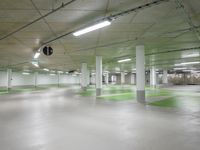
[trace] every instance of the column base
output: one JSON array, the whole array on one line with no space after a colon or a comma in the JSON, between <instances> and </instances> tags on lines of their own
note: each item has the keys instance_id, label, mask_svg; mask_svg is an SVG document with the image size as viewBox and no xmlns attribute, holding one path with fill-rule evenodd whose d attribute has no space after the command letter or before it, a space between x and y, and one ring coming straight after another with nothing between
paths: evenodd
<instances>
[{"instance_id":1,"label":"column base","mask_svg":"<svg viewBox=\"0 0 200 150\"><path fill-rule=\"evenodd\" d=\"M102 93L102 89L101 88L97 88L96 91L96 96L100 96Z\"/></svg>"},{"instance_id":2,"label":"column base","mask_svg":"<svg viewBox=\"0 0 200 150\"><path fill-rule=\"evenodd\" d=\"M83 91L86 91L87 89L87 87L81 87Z\"/></svg>"},{"instance_id":3,"label":"column base","mask_svg":"<svg viewBox=\"0 0 200 150\"><path fill-rule=\"evenodd\" d=\"M137 101L140 103L145 103L145 91L144 90L140 91L138 89L136 95L137 93Z\"/></svg>"}]
</instances>

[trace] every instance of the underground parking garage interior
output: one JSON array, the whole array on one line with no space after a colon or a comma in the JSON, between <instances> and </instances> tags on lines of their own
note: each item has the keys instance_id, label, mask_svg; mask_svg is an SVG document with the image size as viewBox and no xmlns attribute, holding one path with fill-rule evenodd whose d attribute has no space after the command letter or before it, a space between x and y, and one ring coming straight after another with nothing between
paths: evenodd
<instances>
[{"instance_id":1,"label":"underground parking garage interior","mask_svg":"<svg viewBox=\"0 0 200 150\"><path fill-rule=\"evenodd\" d=\"M115 150L199 150L200 144L200 8L200 0L194 0L0 0L0 150Z\"/></svg>"}]
</instances>

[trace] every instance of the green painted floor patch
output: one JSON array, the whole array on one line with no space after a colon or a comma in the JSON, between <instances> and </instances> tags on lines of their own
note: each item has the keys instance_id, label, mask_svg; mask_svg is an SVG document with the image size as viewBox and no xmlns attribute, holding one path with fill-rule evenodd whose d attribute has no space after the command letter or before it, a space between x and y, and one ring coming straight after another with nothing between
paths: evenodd
<instances>
[{"instance_id":1,"label":"green painted floor patch","mask_svg":"<svg viewBox=\"0 0 200 150\"><path fill-rule=\"evenodd\" d=\"M86 90L88 91L82 91L78 92L79 95L84 96L93 96L94 94L94 92L90 90Z\"/></svg>"},{"instance_id":2,"label":"green painted floor patch","mask_svg":"<svg viewBox=\"0 0 200 150\"><path fill-rule=\"evenodd\" d=\"M8 91L7 89L0 89L0 95L9 94L23 93L28 92L38 91L48 89L44 87L36 87L38 88L30 87L26 88L28 87L14 87L16 88L12 88L12 89Z\"/></svg>"},{"instance_id":3,"label":"green painted floor patch","mask_svg":"<svg viewBox=\"0 0 200 150\"><path fill-rule=\"evenodd\" d=\"M166 99L154 102L148 103L148 105L156 106L165 107L178 107L178 104L176 99L174 98L169 98L167 99Z\"/></svg>"},{"instance_id":4,"label":"green painted floor patch","mask_svg":"<svg viewBox=\"0 0 200 150\"><path fill-rule=\"evenodd\" d=\"M188 97L177 96L175 97L169 98L162 100L154 102L148 103L148 105L163 107L173 107L182 109L186 110L187 109L193 110L191 109L196 110L200 110L200 98L194 97L190 97L192 96Z\"/></svg>"},{"instance_id":5,"label":"green painted floor patch","mask_svg":"<svg viewBox=\"0 0 200 150\"><path fill-rule=\"evenodd\" d=\"M104 95L97 97L98 99L109 100L118 101L129 100L133 100L135 97L136 96L132 93L122 93L120 94L114 94L108 95Z\"/></svg>"}]
</instances>

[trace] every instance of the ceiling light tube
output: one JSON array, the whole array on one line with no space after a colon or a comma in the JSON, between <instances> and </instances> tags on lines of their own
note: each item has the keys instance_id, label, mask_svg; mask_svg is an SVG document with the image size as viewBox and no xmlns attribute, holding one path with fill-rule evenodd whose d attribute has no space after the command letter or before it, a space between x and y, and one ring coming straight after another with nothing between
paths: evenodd
<instances>
[{"instance_id":1,"label":"ceiling light tube","mask_svg":"<svg viewBox=\"0 0 200 150\"><path fill-rule=\"evenodd\" d=\"M102 22L101 22L86 28L79 30L78 31L73 33L74 36L79 36L92 31L105 27L111 25L111 22L107 20L106 20Z\"/></svg>"},{"instance_id":2,"label":"ceiling light tube","mask_svg":"<svg viewBox=\"0 0 200 150\"><path fill-rule=\"evenodd\" d=\"M61 74L64 72L62 71L56 71Z\"/></svg>"},{"instance_id":3,"label":"ceiling light tube","mask_svg":"<svg viewBox=\"0 0 200 150\"><path fill-rule=\"evenodd\" d=\"M34 60L35 59L39 58L40 54L40 52L36 52L34 56Z\"/></svg>"},{"instance_id":4,"label":"ceiling light tube","mask_svg":"<svg viewBox=\"0 0 200 150\"><path fill-rule=\"evenodd\" d=\"M199 57L199 53L194 53L190 54L186 55L186 54L181 57L183 58L196 57Z\"/></svg>"},{"instance_id":5,"label":"ceiling light tube","mask_svg":"<svg viewBox=\"0 0 200 150\"><path fill-rule=\"evenodd\" d=\"M183 70L188 68L174 68L174 70Z\"/></svg>"},{"instance_id":6,"label":"ceiling light tube","mask_svg":"<svg viewBox=\"0 0 200 150\"><path fill-rule=\"evenodd\" d=\"M50 70L46 68L42 69L45 71L49 71Z\"/></svg>"},{"instance_id":7,"label":"ceiling light tube","mask_svg":"<svg viewBox=\"0 0 200 150\"><path fill-rule=\"evenodd\" d=\"M127 61L131 61L131 59L129 57L128 59L118 60L118 63L127 62Z\"/></svg>"},{"instance_id":8,"label":"ceiling light tube","mask_svg":"<svg viewBox=\"0 0 200 150\"><path fill-rule=\"evenodd\" d=\"M57 74L51 73L50 76L55 76Z\"/></svg>"},{"instance_id":9,"label":"ceiling light tube","mask_svg":"<svg viewBox=\"0 0 200 150\"><path fill-rule=\"evenodd\" d=\"M199 64L200 62L198 61L196 62L186 62L178 64L175 64L175 66L182 66L186 65Z\"/></svg>"},{"instance_id":10,"label":"ceiling light tube","mask_svg":"<svg viewBox=\"0 0 200 150\"><path fill-rule=\"evenodd\" d=\"M31 73L25 72L21 73L24 75L29 75Z\"/></svg>"},{"instance_id":11,"label":"ceiling light tube","mask_svg":"<svg viewBox=\"0 0 200 150\"><path fill-rule=\"evenodd\" d=\"M39 65L37 64L32 64L36 67L39 67Z\"/></svg>"},{"instance_id":12,"label":"ceiling light tube","mask_svg":"<svg viewBox=\"0 0 200 150\"><path fill-rule=\"evenodd\" d=\"M195 64L199 64L200 62L184 62L186 63L181 63L182 65L186 65Z\"/></svg>"}]
</instances>

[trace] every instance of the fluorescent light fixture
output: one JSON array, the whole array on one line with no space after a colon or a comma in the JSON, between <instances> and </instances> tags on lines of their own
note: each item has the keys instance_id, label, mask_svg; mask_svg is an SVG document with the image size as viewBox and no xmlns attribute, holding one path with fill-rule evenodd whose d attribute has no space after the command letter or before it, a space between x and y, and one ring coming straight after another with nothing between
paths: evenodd
<instances>
[{"instance_id":1,"label":"fluorescent light fixture","mask_svg":"<svg viewBox=\"0 0 200 150\"><path fill-rule=\"evenodd\" d=\"M126 58L128 59L118 60L118 63L127 62L132 60L130 58Z\"/></svg>"},{"instance_id":2,"label":"fluorescent light fixture","mask_svg":"<svg viewBox=\"0 0 200 150\"><path fill-rule=\"evenodd\" d=\"M39 67L39 65L37 61L33 61L31 62L33 66L34 64L35 67Z\"/></svg>"},{"instance_id":3,"label":"fluorescent light fixture","mask_svg":"<svg viewBox=\"0 0 200 150\"><path fill-rule=\"evenodd\" d=\"M63 71L56 71L59 73L63 73Z\"/></svg>"},{"instance_id":4,"label":"fluorescent light fixture","mask_svg":"<svg viewBox=\"0 0 200 150\"><path fill-rule=\"evenodd\" d=\"M36 67L39 67L39 65L37 64L32 64Z\"/></svg>"},{"instance_id":5,"label":"fluorescent light fixture","mask_svg":"<svg viewBox=\"0 0 200 150\"><path fill-rule=\"evenodd\" d=\"M49 75L53 76L57 75L52 73Z\"/></svg>"},{"instance_id":6,"label":"fluorescent light fixture","mask_svg":"<svg viewBox=\"0 0 200 150\"><path fill-rule=\"evenodd\" d=\"M29 75L31 73L25 72L21 73L24 75Z\"/></svg>"},{"instance_id":7,"label":"fluorescent light fixture","mask_svg":"<svg viewBox=\"0 0 200 150\"><path fill-rule=\"evenodd\" d=\"M191 53L186 53L182 55L182 58L187 58L194 57L198 57L199 55L199 53L195 52Z\"/></svg>"},{"instance_id":8,"label":"fluorescent light fixture","mask_svg":"<svg viewBox=\"0 0 200 150\"><path fill-rule=\"evenodd\" d=\"M175 64L175 66L181 66L186 65L199 64L200 62L198 61L196 62L186 62L178 64Z\"/></svg>"},{"instance_id":9,"label":"fluorescent light fixture","mask_svg":"<svg viewBox=\"0 0 200 150\"><path fill-rule=\"evenodd\" d=\"M186 65L195 64L199 64L200 62L184 62L186 63L181 63L182 65Z\"/></svg>"},{"instance_id":10,"label":"fluorescent light fixture","mask_svg":"<svg viewBox=\"0 0 200 150\"><path fill-rule=\"evenodd\" d=\"M192 70L186 69L187 70L183 70L183 72L192 72Z\"/></svg>"},{"instance_id":11,"label":"fluorescent light fixture","mask_svg":"<svg viewBox=\"0 0 200 150\"><path fill-rule=\"evenodd\" d=\"M183 70L188 68L174 68L174 70Z\"/></svg>"},{"instance_id":12,"label":"fluorescent light fixture","mask_svg":"<svg viewBox=\"0 0 200 150\"><path fill-rule=\"evenodd\" d=\"M46 68L42 69L45 71L49 71L50 70Z\"/></svg>"},{"instance_id":13,"label":"fluorescent light fixture","mask_svg":"<svg viewBox=\"0 0 200 150\"><path fill-rule=\"evenodd\" d=\"M34 56L34 60L35 59L39 58L40 54L40 52L36 52Z\"/></svg>"},{"instance_id":14,"label":"fluorescent light fixture","mask_svg":"<svg viewBox=\"0 0 200 150\"><path fill-rule=\"evenodd\" d=\"M74 36L79 36L92 31L105 27L111 24L111 22L107 20L106 20L102 22L101 22L86 28L79 30L78 31L73 33Z\"/></svg>"}]
</instances>

